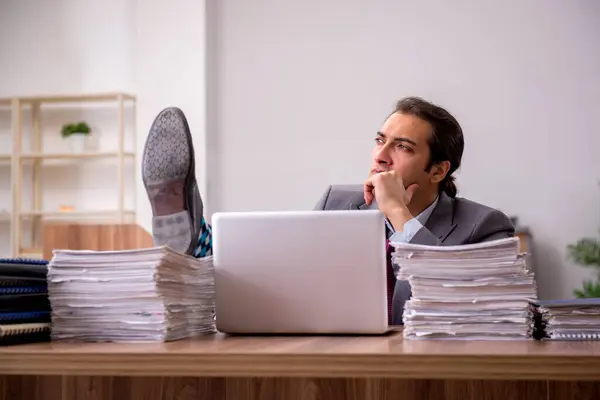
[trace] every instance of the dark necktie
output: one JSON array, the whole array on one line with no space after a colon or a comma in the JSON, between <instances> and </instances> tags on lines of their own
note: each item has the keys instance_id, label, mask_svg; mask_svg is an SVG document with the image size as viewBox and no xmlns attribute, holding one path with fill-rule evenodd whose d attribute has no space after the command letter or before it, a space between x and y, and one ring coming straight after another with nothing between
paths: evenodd
<instances>
[{"instance_id":1,"label":"dark necktie","mask_svg":"<svg viewBox=\"0 0 600 400\"><path fill-rule=\"evenodd\" d=\"M388 324L392 326L392 305L393 297L396 281L392 265L392 256L393 248L390 244L389 239L386 242L386 264L387 286L387 298L388 320Z\"/></svg>"}]
</instances>

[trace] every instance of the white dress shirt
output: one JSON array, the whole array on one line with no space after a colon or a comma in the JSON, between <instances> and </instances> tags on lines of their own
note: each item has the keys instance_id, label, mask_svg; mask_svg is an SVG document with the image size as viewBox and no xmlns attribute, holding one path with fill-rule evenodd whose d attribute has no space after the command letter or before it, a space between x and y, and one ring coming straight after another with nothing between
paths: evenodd
<instances>
[{"instance_id":1,"label":"white dress shirt","mask_svg":"<svg viewBox=\"0 0 600 400\"><path fill-rule=\"evenodd\" d=\"M408 243L427 222L438 202L439 195L429 206L418 215L405 223L402 231L397 233L389 221L386 217L386 223L391 232L393 233L389 240L395 242L401 242ZM374 201L369 208L372 209L378 209L378 204Z\"/></svg>"}]
</instances>

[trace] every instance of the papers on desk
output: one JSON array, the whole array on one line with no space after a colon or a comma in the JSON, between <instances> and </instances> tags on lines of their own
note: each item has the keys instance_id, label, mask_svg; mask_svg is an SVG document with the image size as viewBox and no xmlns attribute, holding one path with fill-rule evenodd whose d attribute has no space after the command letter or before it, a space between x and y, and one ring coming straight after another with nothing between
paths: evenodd
<instances>
[{"instance_id":1,"label":"papers on desk","mask_svg":"<svg viewBox=\"0 0 600 400\"><path fill-rule=\"evenodd\" d=\"M408 280L412 289L412 298L406 302L403 317L405 339L465 339L480 340L521 339L530 338L532 334L532 314L529 301L537 298L537 289L533 274L526 268L526 256L519 253L519 238L508 238L478 244L454 246L429 246L400 243L391 243L395 249L393 257L398 279Z\"/></svg>"},{"instance_id":2,"label":"papers on desk","mask_svg":"<svg viewBox=\"0 0 600 400\"><path fill-rule=\"evenodd\" d=\"M89 251L55 250L49 264L48 279L48 289L52 312L52 340L65 339L87 341L171 341L205 333L215 332L214 315L214 276L212 256L199 259L178 253L165 246L147 249L118 251Z\"/></svg>"},{"instance_id":3,"label":"papers on desk","mask_svg":"<svg viewBox=\"0 0 600 400\"><path fill-rule=\"evenodd\" d=\"M539 339L559 340L600 340L600 298L586 298L582 299L548 300L531 301L535 312L535 326L537 335Z\"/></svg>"}]
</instances>

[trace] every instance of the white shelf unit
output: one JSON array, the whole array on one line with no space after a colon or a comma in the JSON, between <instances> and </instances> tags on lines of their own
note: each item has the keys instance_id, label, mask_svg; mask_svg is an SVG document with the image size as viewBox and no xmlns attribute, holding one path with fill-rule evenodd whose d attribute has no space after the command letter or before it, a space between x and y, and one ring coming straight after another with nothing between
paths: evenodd
<instances>
[{"instance_id":1,"label":"white shelf unit","mask_svg":"<svg viewBox=\"0 0 600 400\"><path fill-rule=\"evenodd\" d=\"M0 201L0 236L2 243L0 243L0 258L12 255L13 242L12 233L13 224L12 223L13 218L12 211L12 195L13 191L12 172L13 161L12 152L12 104L11 99L0 99L0 176L2 188L2 198Z\"/></svg>"},{"instance_id":2,"label":"white shelf unit","mask_svg":"<svg viewBox=\"0 0 600 400\"><path fill-rule=\"evenodd\" d=\"M6 213L1 210L7 206L0 204L0 231L8 223L10 231L10 257L41 257L43 248L42 237L43 222L52 221L76 221L99 223L118 223L135 222L136 215L134 205L127 209L125 204L126 190L130 191L135 205L135 185L125 185L126 167L130 166L134 171L136 165L135 144L136 132L135 125L136 99L133 95L117 92L97 94L21 97L0 100L0 106L10 107L12 150L0 144L0 168L10 167L11 207ZM99 161L116 164L117 172L113 181L117 191L116 207L84 210L64 211L57 209L46 210L43 206L44 191L43 186L43 170L51 163L69 168L80 168L81 163ZM110 113L116 117L116 149L79 152L57 151L53 152L45 151L43 121L44 107L65 107L70 108L87 107L86 112L92 112L97 105L109 109ZM31 196L23 196L25 167L31 170ZM131 146L127 150L125 122L127 110L131 113ZM28 224L31 235L29 244L25 245L23 239L26 232L23 224ZM24 139L29 139L30 149L24 149L23 143ZM27 121L23 118L26 110L31 113L31 119ZM25 128L26 122L30 123L29 129ZM60 123L74 122L65 120ZM57 136L61 133L54 131ZM26 203L31 202L30 208Z\"/></svg>"}]
</instances>

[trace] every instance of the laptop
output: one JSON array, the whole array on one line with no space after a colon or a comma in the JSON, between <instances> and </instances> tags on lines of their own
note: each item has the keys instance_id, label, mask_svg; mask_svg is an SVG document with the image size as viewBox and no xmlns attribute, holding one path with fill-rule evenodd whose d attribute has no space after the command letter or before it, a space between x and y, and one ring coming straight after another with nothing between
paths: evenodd
<instances>
[{"instance_id":1,"label":"laptop","mask_svg":"<svg viewBox=\"0 0 600 400\"><path fill-rule=\"evenodd\" d=\"M215 300L216 326L219 331L232 334L382 334L389 331L387 312L386 279L386 244L384 215L378 210L342 210L338 211L292 211L215 213L212 219L213 245L213 258L215 273Z\"/></svg>"}]
</instances>

